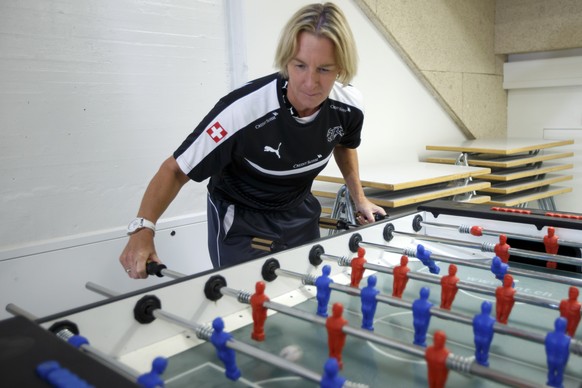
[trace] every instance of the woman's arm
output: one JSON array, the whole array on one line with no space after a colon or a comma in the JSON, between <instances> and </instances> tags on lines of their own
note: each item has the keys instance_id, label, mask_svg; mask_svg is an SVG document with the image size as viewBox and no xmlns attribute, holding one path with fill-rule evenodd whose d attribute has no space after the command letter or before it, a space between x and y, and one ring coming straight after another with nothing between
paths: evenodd
<instances>
[{"instance_id":1,"label":"woman's arm","mask_svg":"<svg viewBox=\"0 0 582 388\"><path fill-rule=\"evenodd\" d=\"M155 224L163 213L174 199L182 187L190 179L180 169L174 157L169 157L162 165L150 182L143 196L137 216L151 221ZM130 236L127 244L119 259L121 264L132 278L146 278L146 262L151 261L160 262L155 250L153 231L147 228L143 228Z\"/></svg>"},{"instance_id":2,"label":"woman's arm","mask_svg":"<svg viewBox=\"0 0 582 388\"><path fill-rule=\"evenodd\" d=\"M374 216L374 212L385 216L386 213L382 207L376 205L369 201L365 195L360 181L359 172L359 167L357 150L338 145L334 150L334 157L339 168L343 176L356 209L361 215L359 222L364 223L370 223L375 221Z\"/></svg>"}]
</instances>

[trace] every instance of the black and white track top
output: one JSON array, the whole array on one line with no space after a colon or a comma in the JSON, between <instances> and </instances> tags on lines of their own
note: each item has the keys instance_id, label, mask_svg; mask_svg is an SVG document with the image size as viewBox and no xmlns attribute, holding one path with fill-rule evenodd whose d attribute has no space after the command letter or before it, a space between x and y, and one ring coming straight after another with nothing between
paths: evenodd
<instances>
[{"instance_id":1,"label":"black and white track top","mask_svg":"<svg viewBox=\"0 0 582 388\"><path fill-rule=\"evenodd\" d=\"M174 153L174 157L184 173L194 180L199 182L211 177L208 187L211 196L256 210L285 210L295 207L302 202L309 193L314 179L331 158L334 147L338 144L355 149L360 143L360 135L363 123L363 108L361 93L351 85L345 87L336 82L328 98L323 104L317 116L311 123L299 124L285 107L282 97L282 83L286 81L276 73L251 82L223 97Z\"/></svg>"}]
</instances>

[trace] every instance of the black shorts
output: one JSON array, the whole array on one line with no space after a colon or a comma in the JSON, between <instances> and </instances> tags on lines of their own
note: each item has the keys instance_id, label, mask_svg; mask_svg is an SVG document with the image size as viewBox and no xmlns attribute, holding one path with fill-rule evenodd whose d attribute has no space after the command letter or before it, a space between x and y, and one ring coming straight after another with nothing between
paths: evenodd
<instances>
[{"instance_id":1,"label":"black shorts","mask_svg":"<svg viewBox=\"0 0 582 388\"><path fill-rule=\"evenodd\" d=\"M321 214L321 207L318 200L311 193L301 205L293 209L282 211L256 211L213 198L209 194L207 200L208 234L208 247L211 260L214 268L224 267L244 262L268 254L263 250L256 249L251 246L251 240L256 237L274 241L290 248L304 244L320 237L319 224L319 218Z\"/></svg>"}]
</instances>

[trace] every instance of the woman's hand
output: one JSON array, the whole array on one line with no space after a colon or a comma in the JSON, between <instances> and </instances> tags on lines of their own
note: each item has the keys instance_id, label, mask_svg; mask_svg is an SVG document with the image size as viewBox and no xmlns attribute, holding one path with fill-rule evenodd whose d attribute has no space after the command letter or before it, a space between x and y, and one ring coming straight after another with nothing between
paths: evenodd
<instances>
[{"instance_id":1,"label":"woman's hand","mask_svg":"<svg viewBox=\"0 0 582 388\"><path fill-rule=\"evenodd\" d=\"M146 267L147 262L152 261L159 263L161 263L161 261L158 257L155 249L153 232L150 229L144 228L131 235L127 244L119 259L122 266L130 277L136 279L143 279L147 278Z\"/></svg>"},{"instance_id":2,"label":"woman's hand","mask_svg":"<svg viewBox=\"0 0 582 388\"><path fill-rule=\"evenodd\" d=\"M385 210L381 207L374 204L365 197L360 203L355 204L357 217L356 220L358 223L363 225L375 222L376 221L375 214L378 214L385 217L386 213Z\"/></svg>"}]
</instances>

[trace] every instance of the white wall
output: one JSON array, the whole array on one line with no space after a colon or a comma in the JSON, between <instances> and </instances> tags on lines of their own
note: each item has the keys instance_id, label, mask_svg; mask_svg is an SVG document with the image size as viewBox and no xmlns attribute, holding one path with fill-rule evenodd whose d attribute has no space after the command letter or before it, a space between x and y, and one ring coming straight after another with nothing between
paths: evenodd
<instances>
[{"instance_id":1,"label":"white wall","mask_svg":"<svg viewBox=\"0 0 582 388\"><path fill-rule=\"evenodd\" d=\"M582 154L582 55L578 55L561 58L539 58L535 56L528 58L519 57L517 61L506 63L504 71L504 86L508 91L508 137L529 137L553 139L574 139L574 146L561 149L575 151L575 157L571 159L565 159L561 162L574 163L575 168L563 173L573 173L575 179L562 183L573 188L571 193L555 196L556 207L562 211L582 213L582 207L579 200L579 194L582 189L582 172L580 165Z\"/></svg>"},{"instance_id":2,"label":"white wall","mask_svg":"<svg viewBox=\"0 0 582 388\"><path fill-rule=\"evenodd\" d=\"M123 291L160 281L132 282L123 274L117 261L126 240L125 226L136 214L143 191L163 159L167 158L216 101L231 88L225 8L222 0L153 2L142 0L67 0L59 1L0 1L0 247L0 309L10 302L20 303L33 314L44 315L92 300L82 286L87 281L115 285ZM187 187L168 210L159 226L190 230L171 237L169 229L158 232L157 247L162 258L189 274L209 267L205 228L205 184Z\"/></svg>"},{"instance_id":3,"label":"white wall","mask_svg":"<svg viewBox=\"0 0 582 388\"><path fill-rule=\"evenodd\" d=\"M153 2L142 0L94 0L49 2L42 0L0 1L0 195L2 199L0 233L0 246L4 248L113 228L123 228L135 214L146 184L163 160L168 157L220 96L230 88L229 80L226 30L222 1L173 0L168 2ZM196 199L205 192L202 184L196 191L193 184L170 208L166 216L205 211L205 205Z\"/></svg>"},{"instance_id":4,"label":"white wall","mask_svg":"<svg viewBox=\"0 0 582 388\"><path fill-rule=\"evenodd\" d=\"M248 71L249 79L272 72L275 43L282 25L305 1L242 0L174 0L155 4L144 0L64 0L57 2L30 0L26 2L0 1L0 220L0 285L0 309L8 302L22 301L30 312L45 315L83 302L79 287L87 281L110 284L110 271L115 271L115 284L124 290L152 284L127 281L116 261L126 241L125 226L136 212L146 184L158 168L210 108L234 84L241 83ZM360 158L362 166L380 163L391 169L391 160L417 160L427 143L447 140L458 141L465 139L457 127L351 1L339 0L353 29L360 53L360 73L353 83L363 92L366 100L366 120ZM206 234L198 227L204 222L205 185L188 184L159 223L164 229L156 238L159 256L189 274L207 268ZM236 13L242 8L242 19L238 23L226 22ZM178 240L169 232L178 227L183 229ZM75 298L54 298L75 293Z\"/></svg>"}]
</instances>

